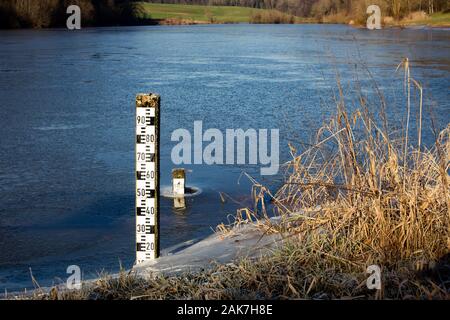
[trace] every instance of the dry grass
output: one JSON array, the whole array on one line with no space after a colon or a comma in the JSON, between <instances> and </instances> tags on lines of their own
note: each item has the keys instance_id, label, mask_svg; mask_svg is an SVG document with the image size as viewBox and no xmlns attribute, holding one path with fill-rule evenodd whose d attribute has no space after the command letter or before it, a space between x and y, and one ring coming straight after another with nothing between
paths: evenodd
<instances>
[{"instance_id":1,"label":"dry grass","mask_svg":"<svg viewBox=\"0 0 450 320\"><path fill-rule=\"evenodd\" d=\"M348 261L325 253L327 247L322 248L323 252L317 251L311 243L299 246L298 243L285 246L271 255L256 261L242 260L236 264L218 265L203 272L185 274L174 277L157 276L153 279L144 279L133 273L121 272L118 277L105 276L91 284L84 284L82 289L77 291L58 290L54 288L48 293L36 291L32 296L16 297L21 299L60 300L123 300L188 299L294 299L298 298L315 299L377 299L381 298L398 299L449 299L450 295L436 279L445 269L439 265L435 272L417 273L407 266L383 269L383 289L379 291L367 290L365 270L356 268Z\"/></svg>"},{"instance_id":2,"label":"dry grass","mask_svg":"<svg viewBox=\"0 0 450 320\"><path fill-rule=\"evenodd\" d=\"M320 22L322 23L331 24L347 24L351 19L349 16L343 13L335 13L337 14L332 14L326 15L320 18Z\"/></svg>"},{"instance_id":3,"label":"dry grass","mask_svg":"<svg viewBox=\"0 0 450 320\"><path fill-rule=\"evenodd\" d=\"M295 16L288 14L275 10L266 10L264 11L259 11L253 12L251 17L250 19L250 23L257 24L292 24L296 22L296 20Z\"/></svg>"},{"instance_id":4,"label":"dry grass","mask_svg":"<svg viewBox=\"0 0 450 320\"><path fill-rule=\"evenodd\" d=\"M409 61L405 58L399 66L405 71L406 108L407 121L405 130L397 134L388 129L384 100L380 94L380 114L376 117L371 114L366 100L361 93L358 110L348 113L345 105L344 92L338 81L339 94L336 100L337 114L317 132L315 144L307 150L299 151L291 145L292 160L286 164L286 182L274 195L265 187L255 182L253 195L256 209L245 208L238 212L236 223L257 222L267 232L279 232L286 235L286 242L270 254L255 261L244 259L228 265L218 265L199 273L185 274L175 277L157 276L153 279L142 279L131 273L121 272L118 278L105 277L79 291L71 292L59 292L54 288L50 294L38 293L32 298L45 299L276 299L300 298L325 299L450 299L450 201L449 177L450 149L450 126L437 133L434 145L426 148L422 142L422 91L419 83L411 77ZM375 264L382 268L382 289L373 291L366 288L366 267ZM281 224L271 224L264 199L269 194L275 214L281 217ZM411 106L411 91L414 85L419 91L420 97L418 105ZM410 127L412 114L418 115L416 132ZM413 134L417 135L415 148L410 145ZM223 225L218 228L227 231Z\"/></svg>"},{"instance_id":5,"label":"dry grass","mask_svg":"<svg viewBox=\"0 0 450 320\"><path fill-rule=\"evenodd\" d=\"M396 137L387 130L387 122L382 105L380 124L375 122L362 97L360 101L360 108L350 115L346 110L342 88L337 105L337 115L318 131L315 146L301 153L291 147L293 158L288 164L289 176L285 184L273 197L280 215L288 216L303 211L308 218L302 217L286 222L285 227L310 237L315 237L320 246L328 242L336 253L349 260L367 264L376 263L393 266L397 261L413 260L436 261L450 251L450 194L448 173L450 158L450 125L437 135L434 146L430 148L422 147L422 106L421 87L410 75L409 62L406 58L402 64L405 70L405 80L407 95L405 135ZM420 90L419 115L417 133L417 147L410 147L411 87L414 83Z\"/></svg>"},{"instance_id":6,"label":"dry grass","mask_svg":"<svg viewBox=\"0 0 450 320\"><path fill-rule=\"evenodd\" d=\"M426 148L422 142L423 97L421 85L411 76L409 59L405 58L396 69L403 69L406 101L405 106L406 121L404 130L398 133L389 129L384 99L381 93L376 89L380 99L378 115L369 109L366 97L360 92L358 109L351 113L346 108L344 91L338 78L339 93L336 99L336 116L318 130L312 147L301 151L290 145L292 160L286 164L286 180L282 187L274 194L254 180L255 210L243 209L238 214L237 223L256 221L268 232L280 232L288 235L299 252L294 258L301 260L294 268L304 268L310 271L305 276L315 277L332 270L325 278L327 283L340 284L324 291L335 298L362 294L353 286L349 291L339 278L359 277L369 265L379 264L384 271L384 289L377 293L378 298L426 297L435 296L450 298L450 188L449 181L450 147L450 125L440 132L435 131L435 144ZM281 216L282 224L267 226L268 214L263 201L268 195L272 199L275 215ZM411 128L412 114L417 114L416 128ZM418 104L412 105L413 93L417 95ZM427 277L426 284L434 289L424 287L422 281ZM415 146L410 145L414 134ZM430 274L436 277L431 281ZM414 290L409 285L416 286Z\"/></svg>"}]
</instances>

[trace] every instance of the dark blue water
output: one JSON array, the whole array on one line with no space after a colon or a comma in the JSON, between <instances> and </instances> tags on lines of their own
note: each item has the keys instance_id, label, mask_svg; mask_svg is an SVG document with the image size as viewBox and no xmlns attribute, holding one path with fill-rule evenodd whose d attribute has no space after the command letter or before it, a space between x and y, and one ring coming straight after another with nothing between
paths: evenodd
<instances>
[{"instance_id":1,"label":"dark blue water","mask_svg":"<svg viewBox=\"0 0 450 320\"><path fill-rule=\"evenodd\" d=\"M336 92L336 75L339 74L344 89L349 91L348 104L351 109L356 98L353 91L359 82L371 98L372 80L359 62L365 63L388 100L390 122L400 127L405 115L401 73L394 74L397 65L405 55L411 59L413 76L423 84L427 108L432 107L436 122L442 126L450 121L450 31L425 29L368 31L333 25L256 26L250 25L216 25L85 29L77 33L64 30L0 31L0 291L31 287L29 267L42 286L65 280L67 265L78 264L88 278L103 270L113 272L119 268L119 261L127 268L134 262L134 97L139 92L158 92L162 97L162 184L168 184L172 167L170 152L175 143L170 141L171 132L179 127L192 130L194 120L203 120L204 128L280 128L282 160L288 158L287 142L307 141L313 129L334 111L333 96ZM171 201L162 200L162 247L166 248L179 242L208 235L217 224L226 220L240 206L232 201L221 204L219 192L224 192L245 205L249 204L250 184L239 176L242 170L257 174L255 166L190 166L189 183L203 188L203 195L189 200L187 212L173 212ZM262 180L274 189L280 183L267 177ZM424 134L427 144L433 140L428 128ZM374 99L371 108L379 108L379 100ZM429 126L429 115L424 124Z\"/></svg>"}]
</instances>

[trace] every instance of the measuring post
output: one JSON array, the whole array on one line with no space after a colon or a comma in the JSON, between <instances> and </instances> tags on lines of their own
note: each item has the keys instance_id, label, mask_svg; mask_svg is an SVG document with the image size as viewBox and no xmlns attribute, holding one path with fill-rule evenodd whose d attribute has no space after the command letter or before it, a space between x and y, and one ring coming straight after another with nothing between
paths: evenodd
<instances>
[{"instance_id":1,"label":"measuring post","mask_svg":"<svg viewBox=\"0 0 450 320\"><path fill-rule=\"evenodd\" d=\"M160 104L160 96L155 94L138 94L136 98L136 146L135 150L136 172L136 264L158 258L160 253L159 230L159 195L160 187L159 182L160 178L159 155L159 130L160 116L159 112Z\"/></svg>"},{"instance_id":2,"label":"measuring post","mask_svg":"<svg viewBox=\"0 0 450 320\"><path fill-rule=\"evenodd\" d=\"M172 172L172 186L173 194L176 196L184 196L185 194L185 181L186 177L184 169L173 169Z\"/></svg>"},{"instance_id":3,"label":"measuring post","mask_svg":"<svg viewBox=\"0 0 450 320\"><path fill-rule=\"evenodd\" d=\"M185 181L186 177L185 170L181 168L182 169L173 169L172 174L172 192L174 196L174 208L177 209L184 209L186 208L185 197L184 199L185 191Z\"/></svg>"}]
</instances>

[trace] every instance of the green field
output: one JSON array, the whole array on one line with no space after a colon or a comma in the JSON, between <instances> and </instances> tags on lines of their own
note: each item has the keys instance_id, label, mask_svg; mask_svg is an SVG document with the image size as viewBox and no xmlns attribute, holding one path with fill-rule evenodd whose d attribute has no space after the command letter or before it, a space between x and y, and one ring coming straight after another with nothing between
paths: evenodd
<instances>
[{"instance_id":1,"label":"green field","mask_svg":"<svg viewBox=\"0 0 450 320\"><path fill-rule=\"evenodd\" d=\"M162 4L139 2L137 6L137 17L141 19L162 20L170 19L196 22L215 23L248 23L252 22L252 16L258 13L268 13L269 10L249 8L247 7L221 6L184 5ZM398 22L394 22L389 25L401 25L405 26L412 25L445 26L450 27L450 13L436 13L423 20L408 20L404 19ZM319 21L313 18L303 18L295 17L295 23L312 23Z\"/></svg>"},{"instance_id":2,"label":"green field","mask_svg":"<svg viewBox=\"0 0 450 320\"><path fill-rule=\"evenodd\" d=\"M413 24L417 24L422 25L436 26L436 27L440 26L444 27L445 26L449 27L450 25L450 13L436 13L431 15L428 19L418 21Z\"/></svg>"},{"instance_id":3,"label":"green field","mask_svg":"<svg viewBox=\"0 0 450 320\"><path fill-rule=\"evenodd\" d=\"M183 19L188 20L209 22L228 23L244 23L249 22L253 13L265 10L242 7L218 6L185 5L160 4L145 3L139 3L141 9L138 15L141 18L158 20L171 19Z\"/></svg>"},{"instance_id":4,"label":"green field","mask_svg":"<svg viewBox=\"0 0 450 320\"><path fill-rule=\"evenodd\" d=\"M394 26L394 27L398 26L402 27L415 26L441 27L450 27L450 13L445 13L439 12L423 17L411 17L413 18L407 16L400 20L395 20L391 21L386 24L388 26Z\"/></svg>"}]
</instances>

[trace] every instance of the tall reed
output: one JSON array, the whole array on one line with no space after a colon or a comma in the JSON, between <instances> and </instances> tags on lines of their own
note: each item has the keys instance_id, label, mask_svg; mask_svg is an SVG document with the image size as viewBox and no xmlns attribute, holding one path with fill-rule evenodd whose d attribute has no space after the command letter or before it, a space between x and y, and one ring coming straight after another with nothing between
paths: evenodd
<instances>
[{"instance_id":1,"label":"tall reed","mask_svg":"<svg viewBox=\"0 0 450 320\"><path fill-rule=\"evenodd\" d=\"M286 178L284 184L274 195L266 189L256 197L256 202L263 203L264 194L270 193L276 212L284 221L273 230L295 234L298 241L306 243L316 249L347 260L359 265L377 263L390 266L407 262L432 264L450 252L450 199L449 176L450 150L450 124L437 135L433 146L422 146L422 86L411 77L409 59L404 59L399 67L403 66L405 73L406 105L407 123L403 135L388 131L386 115L382 111L378 118L368 109L367 100L360 96L358 109L352 112L347 110L343 87L338 82L339 94L336 105L336 114L318 130L312 147L300 151L291 145L292 160L286 163ZM417 145L411 146L411 115L413 107L418 109ZM419 89L419 106L411 105L411 89L413 85ZM250 211L249 216L256 216L256 212Z\"/></svg>"}]
</instances>

